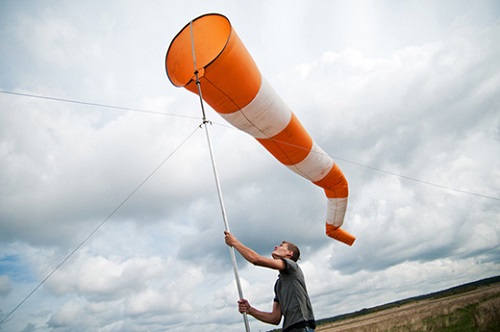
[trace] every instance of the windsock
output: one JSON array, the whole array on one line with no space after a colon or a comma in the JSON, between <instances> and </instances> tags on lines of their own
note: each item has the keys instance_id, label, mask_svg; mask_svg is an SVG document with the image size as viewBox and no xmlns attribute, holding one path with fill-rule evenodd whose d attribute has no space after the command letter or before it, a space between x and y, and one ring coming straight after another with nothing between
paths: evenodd
<instances>
[{"instance_id":1,"label":"windsock","mask_svg":"<svg viewBox=\"0 0 500 332\"><path fill-rule=\"evenodd\" d=\"M343 173L330 157L317 145L292 111L263 77L253 59L226 17L220 14L205 14L190 22L175 36L168 49L165 60L167 76L174 86L183 87L198 95L197 76L201 87L203 101L207 103L230 124L252 136L279 161L293 171L324 189L327 198L326 235L351 246L356 238L341 228L346 212L348 197L348 183Z\"/></svg>"}]
</instances>

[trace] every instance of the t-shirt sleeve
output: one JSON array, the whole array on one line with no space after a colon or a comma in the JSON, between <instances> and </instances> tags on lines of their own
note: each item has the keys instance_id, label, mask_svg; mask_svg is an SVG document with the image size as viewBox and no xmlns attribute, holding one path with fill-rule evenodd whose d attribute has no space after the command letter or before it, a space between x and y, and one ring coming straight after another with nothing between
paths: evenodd
<instances>
[{"instance_id":1,"label":"t-shirt sleeve","mask_svg":"<svg viewBox=\"0 0 500 332\"><path fill-rule=\"evenodd\" d=\"M297 271L297 263L292 260L284 258L282 258L285 264L285 268L284 270L280 270L280 273L288 274L293 273Z\"/></svg>"}]
</instances>

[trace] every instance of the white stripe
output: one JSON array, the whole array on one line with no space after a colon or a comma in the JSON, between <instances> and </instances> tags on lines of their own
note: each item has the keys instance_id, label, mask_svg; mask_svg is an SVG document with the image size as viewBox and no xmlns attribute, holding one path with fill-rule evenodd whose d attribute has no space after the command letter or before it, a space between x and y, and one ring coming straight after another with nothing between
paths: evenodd
<instances>
[{"instance_id":1,"label":"white stripe","mask_svg":"<svg viewBox=\"0 0 500 332\"><path fill-rule=\"evenodd\" d=\"M327 210L326 223L331 224L337 227L342 226L347 207L348 197L344 198L328 198Z\"/></svg>"},{"instance_id":2,"label":"white stripe","mask_svg":"<svg viewBox=\"0 0 500 332\"><path fill-rule=\"evenodd\" d=\"M292 111L279 96L268 82L263 77L261 86L255 98L246 106L240 110L229 114L220 114L225 120L237 128L251 135L256 138L270 138L281 132L290 122L292 115Z\"/></svg>"},{"instance_id":3,"label":"white stripe","mask_svg":"<svg viewBox=\"0 0 500 332\"><path fill-rule=\"evenodd\" d=\"M334 165L333 161L314 141L311 150L305 159L294 165L286 166L290 169L300 175L313 182L319 181L325 177Z\"/></svg>"}]
</instances>

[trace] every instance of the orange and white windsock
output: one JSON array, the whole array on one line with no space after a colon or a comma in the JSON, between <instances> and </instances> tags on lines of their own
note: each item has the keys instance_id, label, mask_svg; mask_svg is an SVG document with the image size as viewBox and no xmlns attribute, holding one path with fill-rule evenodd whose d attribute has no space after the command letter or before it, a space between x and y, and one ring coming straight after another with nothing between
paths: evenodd
<instances>
[{"instance_id":1,"label":"orange and white windsock","mask_svg":"<svg viewBox=\"0 0 500 332\"><path fill-rule=\"evenodd\" d=\"M173 39L166 54L166 72L172 84L178 87L183 87L198 95L196 72L201 86L203 100L232 125L256 138L273 156L290 169L324 189L327 198L326 235L352 246L355 237L341 228L347 208L348 184L342 172L329 156L316 144L295 115L263 77L251 56L241 41L227 18L219 14L206 14L195 19L185 26Z\"/></svg>"}]
</instances>

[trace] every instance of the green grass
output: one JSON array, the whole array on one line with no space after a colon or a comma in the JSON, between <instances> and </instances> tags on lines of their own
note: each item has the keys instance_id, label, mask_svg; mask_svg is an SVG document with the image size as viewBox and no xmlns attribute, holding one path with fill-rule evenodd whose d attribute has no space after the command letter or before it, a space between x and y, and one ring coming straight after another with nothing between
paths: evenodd
<instances>
[{"instance_id":1,"label":"green grass","mask_svg":"<svg viewBox=\"0 0 500 332\"><path fill-rule=\"evenodd\" d=\"M475 326L474 315L477 305L472 305L456 310L449 314L431 318L424 320L424 326L426 326L428 331L458 332L476 332L477 328Z\"/></svg>"},{"instance_id":2,"label":"green grass","mask_svg":"<svg viewBox=\"0 0 500 332\"><path fill-rule=\"evenodd\" d=\"M386 332L424 332L422 331L431 332L496 332L500 331L500 322L493 322L487 326L482 327L479 331L476 326L474 317L478 304L474 304L457 310L449 314L439 316L425 319L422 322L413 324L413 326L400 326Z\"/></svg>"}]
</instances>

